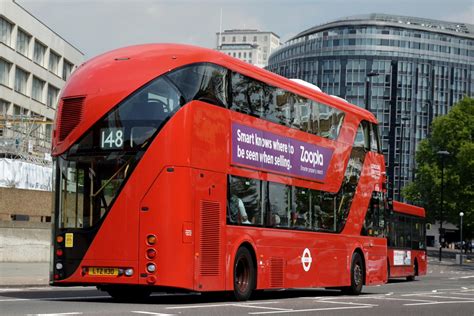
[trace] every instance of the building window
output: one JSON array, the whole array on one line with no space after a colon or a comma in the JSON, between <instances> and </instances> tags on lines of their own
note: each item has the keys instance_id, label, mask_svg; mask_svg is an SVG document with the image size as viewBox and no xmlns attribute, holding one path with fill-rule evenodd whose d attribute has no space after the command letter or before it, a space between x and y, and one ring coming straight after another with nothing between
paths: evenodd
<instances>
[{"instance_id":1,"label":"building window","mask_svg":"<svg viewBox=\"0 0 474 316\"><path fill-rule=\"evenodd\" d=\"M11 46L11 37L12 27L13 25L4 19L0 17L0 42L1 42L9 46Z\"/></svg>"},{"instance_id":2,"label":"building window","mask_svg":"<svg viewBox=\"0 0 474 316\"><path fill-rule=\"evenodd\" d=\"M4 85L9 86L9 75L11 67L11 63L8 62L2 59L0 59L0 84Z\"/></svg>"},{"instance_id":3,"label":"building window","mask_svg":"<svg viewBox=\"0 0 474 316\"><path fill-rule=\"evenodd\" d=\"M73 68L73 64L64 59L63 64L63 69L62 78L63 80L67 80L72 72Z\"/></svg>"},{"instance_id":4,"label":"building window","mask_svg":"<svg viewBox=\"0 0 474 316\"><path fill-rule=\"evenodd\" d=\"M59 89L51 85L48 85L47 100L47 104L48 106L56 108L56 101L59 93Z\"/></svg>"},{"instance_id":5,"label":"building window","mask_svg":"<svg viewBox=\"0 0 474 316\"><path fill-rule=\"evenodd\" d=\"M4 100L0 99L0 115L5 116L8 110L9 102L8 102Z\"/></svg>"},{"instance_id":6,"label":"building window","mask_svg":"<svg viewBox=\"0 0 474 316\"><path fill-rule=\"evenodd\" d=\"M249 52L249 58L252 58L252 52Z\"/></svg>"},{"instance_id":7,"label":"building window","mask_svg":"<svg viewBox=\"0 0 474 316\"><path fill-rule=\"evenodd\" d=\"M243 42L246 42L246 36L243 36Z\"/></svg>"},{"instance_id":8,"label":"building window","mask_svg":"<svg viewBox=\"0 0 474 316\"><path fill-rule=\"evenodd\" d=\"M257 36L254 36L253 38L253 42L257 42Z\"/></svg>"},{"instance_id":9,"label":"building window","mask_svg":"<svg viewBox=\"0 0 474 316\"><path fill-rule=\"evenodd\" d=\"M225 42L225 36L222 36L222 42Z\"/></svg>"},{"instance_id":10,"label":"building window","mask_svg":"<svg viewBox=\"0 0 474 316\"><path fill-rule=\"evenodd\" d=\"M52 51L50 51L49 62L49 64L48 69L55 74L59 73L58 72L58 68L60 57L60 56Z\"/></svg>"},{"instance_id":11,"label":"building window","mask_svg":"<svg viewBox=\"0 0 474 316\"><path fill-rule=\"evenodd\" d=\"M40 102L43 102L43 93L45 82L45 81L33 76L32 93L32 98Z\"/></svg>"},{"instance_id":12,"label":"building window","mask_svg":"<svg viewBox=\"0 0 474 316\"><path fill-rule=\"evenodd\" d=\"M14 90L18 92L26 95L27 89L27 83L29 75L29 73L25 71L20 68L16 67L15 79L15 83Z\"/></svg>"},{"instance_id":13,"label":"building window","mask_svg":"<svg viewBox=\"0 0 474 316\"><path fill-rule=\"evenodd\" d=\"M18 29L17 40L17 44L16 48L17 52L18 52L25 56L28 56L29 49L29 45L31 38L31 36L20 29Z\"/></svg>"},{"instance_id":14,"label":"building window","mask_svg":"<svg viewBox=\"0 0 474 316\"><path fill-rule=\"evenodd\" d=\"M232 42L236 42L236 37L234 35L232 38Z\"/></svg>"},{"instance_id":15,"label":"building window","mask_svg":"<svg viewBox=\"0 0 474 316\"><path fill-rule=\"evenodd\" d=\"M33 58L34 62L42 66L44 66L44 58L46 50L46 46L37 41L35 41L34 51Z\"/></svg>"},{"instance_id":16,"label":"building window","mask_svg":"<svg viewBox=\"0 0 474 316\"><path fill-rule=\"evenodd\" d=\"M28 113L27 109L24 108L17 105L14 105L14 115L19 116L27 116L28 114Z\"/></svg>"}]
</instances>

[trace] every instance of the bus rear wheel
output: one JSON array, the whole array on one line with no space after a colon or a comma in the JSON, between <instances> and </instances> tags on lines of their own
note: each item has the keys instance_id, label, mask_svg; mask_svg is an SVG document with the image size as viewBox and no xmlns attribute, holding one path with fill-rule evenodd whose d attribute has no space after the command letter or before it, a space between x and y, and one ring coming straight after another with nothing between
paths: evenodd
<instances>
[{"instance_id":1,"label":"bus rear wheel","mask_svg":"<svg viewBox=\"0 0 474 316\"><path fill-rule=\"evenodd\" d=\"M358 295L362 292L364 276L365 274L363 261L361 255L356 252L352 255L351 272L351 285L347 287L342 287L342 293L350 295Z\"/></svg>"},{"instance_id":2,"label":"bus rear wheel","mask_svg":"<svg viewBox=\"0 0 474 316\"><path fill-rule=\"evenodd\" d=\"M414 274L410 276L407 276L406 279L408 281L414 281L418 275L418 265L416 260L414 263Z\"/></svg>"},{"instance_id":3,"label":"bus rear wheel","mask_svg":"<svg viewBox=\"0 0 474 316\"><path fill-rule=\"evenodd\" d=\"M249 299L252 293L256 286L255 266L251 255L249 250L245 247L240 247L237 252L235 257L234 266L234 296L237 301L244 301Z\"/></svg>"}]
</instances>

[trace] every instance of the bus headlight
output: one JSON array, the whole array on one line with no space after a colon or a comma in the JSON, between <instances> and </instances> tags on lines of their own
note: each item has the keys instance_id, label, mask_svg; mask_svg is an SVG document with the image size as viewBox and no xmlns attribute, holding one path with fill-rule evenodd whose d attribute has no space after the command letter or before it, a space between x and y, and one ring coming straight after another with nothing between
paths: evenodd
<instances>
[{"instance_id":1,"label":"bus headlight","mask_svg":"<svg viewBox=\"0 0 474 316\"><path fill-rule=\"evenodd\" d=\"M125 270L125 275L128 276L132 276L134 272L132 268L128 268L126 269Z\"/></svg>"},{"instance_id":2,"label":"bus headlight","mask_svg":"<svg viewBox=\"0 0 474 316\"><path fill-rule=\"evenodd\" d=\"M56 263L56 269L59 270L63 269L63 264L61 262L57 262L59 263Z\"/></svg>"}]
</instances>

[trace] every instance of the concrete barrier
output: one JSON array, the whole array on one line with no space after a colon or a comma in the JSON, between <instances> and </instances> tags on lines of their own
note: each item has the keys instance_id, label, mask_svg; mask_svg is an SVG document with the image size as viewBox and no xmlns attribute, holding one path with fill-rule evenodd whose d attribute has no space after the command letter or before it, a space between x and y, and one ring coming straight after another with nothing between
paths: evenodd
<instances>
[{"instance_id":1,"label":"concrete barrier","mask_svg":"<svg viewBox=\"0 0 474 316\"><path fill-rule=\"evenodd\" d=\"M50 258L51 230L51 223L35 223L27 222L23 223L5 222L0 222L0 262L48 262Z\"/></svg>"}]
</instances>

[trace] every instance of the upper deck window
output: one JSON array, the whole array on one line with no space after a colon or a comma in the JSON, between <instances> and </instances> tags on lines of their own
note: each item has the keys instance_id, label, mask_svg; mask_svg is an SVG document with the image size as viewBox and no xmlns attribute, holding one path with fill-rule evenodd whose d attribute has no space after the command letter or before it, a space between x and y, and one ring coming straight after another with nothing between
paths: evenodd
<instances>
[{"instance_id":1,"label":"upper deck window","mask_svg":"<svg viewBox=\"0 0 474 316\"><path fill-rule=\"evenodd\" d=\"M232 75L232 100L231 109L243 113L286 126L291 127L323 137L331 139L336 139L341 128L344 116L344 112L332 107L298 95L280 88L274 87L249 77L234 72Z\"/></svg>"},{"instance_id":2,"label":"upper deck window","mask_svg":"<svg viewBox=\"0 0 474 316\"><path fill-rule=\"evenodd\" d=\"M210 64L194 64L177 70L167 75L167 76L178 88L182 92L186 102L193 100L198 100L217 105L223 106L227 106L227 84L228 80L227 78L228 70L219 66Z\"/></svg>"}]
</instances>

